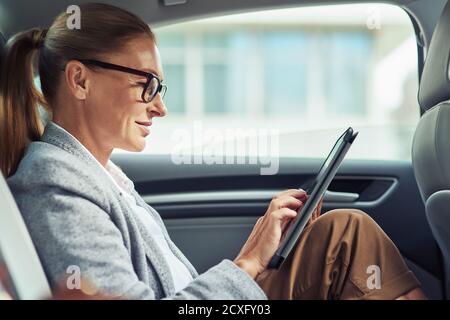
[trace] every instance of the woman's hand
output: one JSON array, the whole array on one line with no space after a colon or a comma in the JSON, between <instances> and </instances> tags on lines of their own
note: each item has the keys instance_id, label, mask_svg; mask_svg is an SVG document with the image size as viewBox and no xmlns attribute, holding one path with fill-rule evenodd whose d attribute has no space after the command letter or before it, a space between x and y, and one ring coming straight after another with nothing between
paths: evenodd
<instances>
[{"instance_id":1,"label":"woman's hand","mask_svg":"<svg viewBox=\"0 0 450 320\"><path fill-rule=\"evenodd\" d=\"M269 262L279 246L285 228L292 219L296 217L299 210L303 205L307 198L306 191L295 189L289 189L279 194L273 198L265 214L258 219L249 237L234 262L251 276L254 278L266 269Z\"/></svg>"},{"instance_id":2,"label":"woman's hand","mask_svg":"<svg viewBox=\"0 0 450 320\"><path fill-rule=\"evenodd\" d=\"M316 208L312 214L308 222L308 225L312 223L320 217L322 208L323 201L323 197L322 197L319 202Z\"/></svg>"}]
</instances>

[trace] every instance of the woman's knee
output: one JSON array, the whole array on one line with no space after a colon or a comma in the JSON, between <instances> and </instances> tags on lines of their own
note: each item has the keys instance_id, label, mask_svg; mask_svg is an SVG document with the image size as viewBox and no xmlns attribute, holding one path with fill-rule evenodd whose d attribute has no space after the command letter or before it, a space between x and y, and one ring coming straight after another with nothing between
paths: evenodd
<instances>
[{"instance_id":1,"label":"woman's knee","mask_svg":"<svg viewBox=\"0 0 450 320\"><path fill-rule=\"evenodd\" d=\"M353 246L355 240L360 243L360 241L373 241L379 236L385 236L381 229L371 217L366 213L360 210L354 209L336 209L328 212L324 214L309 226L305 233L305 245L312 244L317 247L318 243L322 245L325 251L331 254L326 261L332 261L336 257L332 254L334 249L329 249L338 247L345 242L349 246Z\"/></svg>"},{"instance_id":2,"label":"woman's knee","mask_svg":"<svg viewBox=\"0 0 450 320\"><path fill-rule=\"evenodd\" d=\"M325 213L312 224L317 224L318 228L334 226L332 227L340 226L344 227L351 223L351 224L355 223L359 225L373 226L377 224L368 214L361 210L351 208L353 209L336 209L329 211Z\"/></svg>"}]
</instances>

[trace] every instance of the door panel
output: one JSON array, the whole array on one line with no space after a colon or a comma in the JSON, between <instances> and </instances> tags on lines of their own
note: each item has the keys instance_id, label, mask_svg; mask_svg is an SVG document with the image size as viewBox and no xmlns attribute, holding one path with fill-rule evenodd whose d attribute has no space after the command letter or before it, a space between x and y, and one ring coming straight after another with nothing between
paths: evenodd
<instances>
[{"instance_id":1,"label":"door panel","mask_svg":"<svg viewBox=\"0 0 450 320\"><path fill-rule=\"evenodd\" d=\"M307 187L322 163L321 159L307 159L281 158L278 175L260 175L258 165L174 165L169 156L114 154L113 159L135 183L136 189L146 201L160 213L174 241L201 273L225 258L234 259L251 231L256 219L264 213L271 199L276 193L289 188ZM440 284L442 277L441 255L427 223L423 204L414 177L410 161L389 161L345 160L332 183L324 200L323 212L337 208L356 208L365 211L377 222L396 244L403 255L414 267L421 281L426 281L429 296L442 297Z\"/></svg>"}]
</instances>

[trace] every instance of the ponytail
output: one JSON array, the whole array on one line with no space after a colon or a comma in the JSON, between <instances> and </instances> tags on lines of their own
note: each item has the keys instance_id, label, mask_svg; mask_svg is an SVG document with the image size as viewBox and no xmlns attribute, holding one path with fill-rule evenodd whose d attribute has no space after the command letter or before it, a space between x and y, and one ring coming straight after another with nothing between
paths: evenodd
<instances>
[{"instance_id":1,"label":"ponytail","mask_svg":"<svg viewBox=\"0 0 450 320\"><path fill-rule=\"evenodd\" d=\"M5 177L8 177L15 172L20 161L29 142L39 140L41 136L43 129L38 110L38 104L45 105L44 99L34 84L35 57L39 49L43 44L45 38L46 30L33 29L17 34L7 43L5 52L0 81L0 90L1 94L0 107L0 169Z\"/></svg>"}]
</instances>

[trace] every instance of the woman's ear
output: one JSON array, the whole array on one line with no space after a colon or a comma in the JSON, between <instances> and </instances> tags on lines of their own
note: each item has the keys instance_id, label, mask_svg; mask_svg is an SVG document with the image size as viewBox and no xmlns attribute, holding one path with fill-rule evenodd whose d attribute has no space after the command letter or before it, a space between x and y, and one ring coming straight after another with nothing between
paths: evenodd
<instances>
[{"instance_id":1,"label":"woman's ear","mask_svg":"<svg viewBox=\"0 0 450 320\"><path fill-rule=\"evenodd\" d=\"M66 64L65 73L64 71L65 77L65 81L67 86L69 90L73 95L76 98L80 100L85 100L87 96L88 90L88 71L85 65L80 62L75 60L71 60Z\"/></svg>"}]
</instances>

